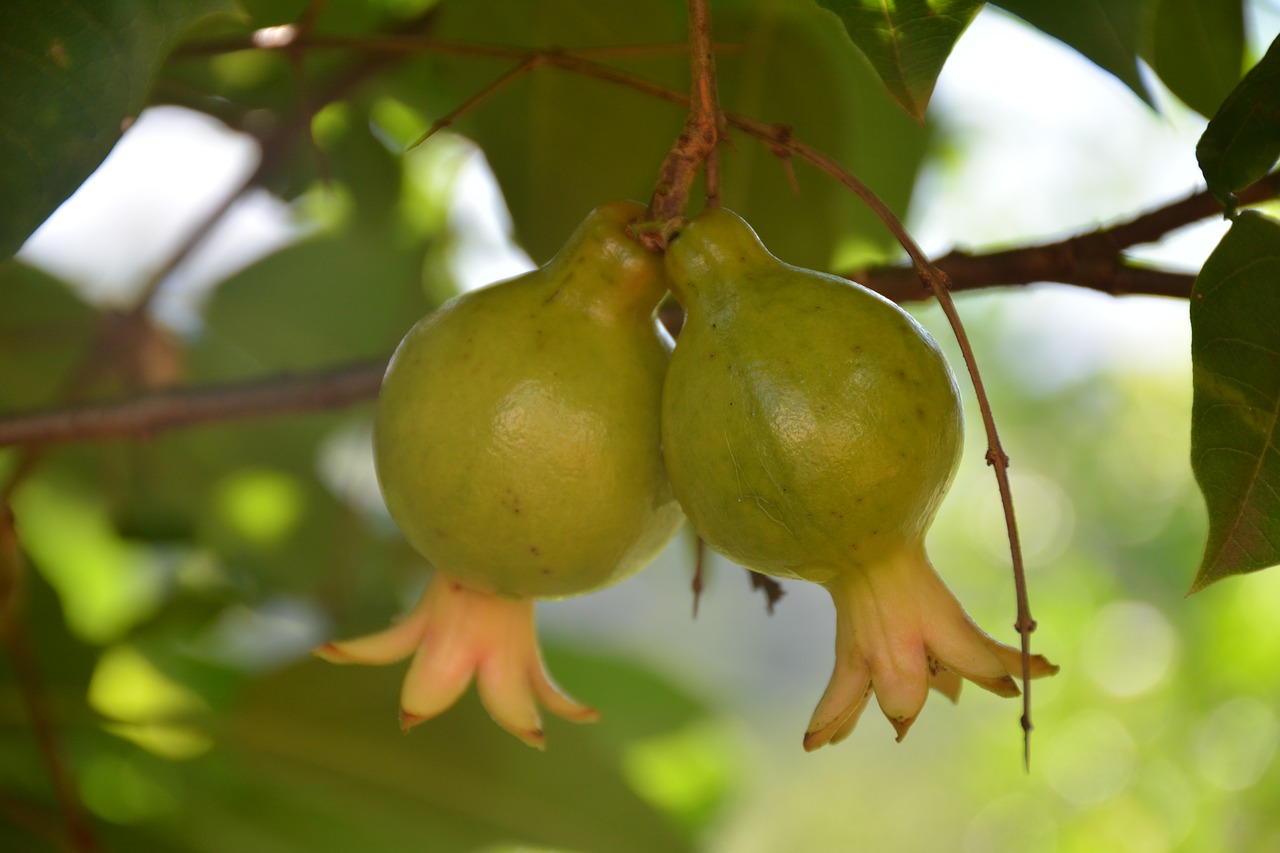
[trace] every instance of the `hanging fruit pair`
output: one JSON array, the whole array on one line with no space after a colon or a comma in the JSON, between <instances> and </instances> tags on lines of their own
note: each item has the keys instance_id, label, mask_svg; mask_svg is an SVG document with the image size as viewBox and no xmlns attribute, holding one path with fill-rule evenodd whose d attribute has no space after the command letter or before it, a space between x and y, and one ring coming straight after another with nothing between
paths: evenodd
<instances>
[{"instance_id":1,"label":"hanging fruit pair","mask_svg":"<svg viewBox=\"0 0 1280 853\"><path fill-rule=\"evenodd\" d=\"M661 260L627 233L646 215L641 205L620 201L593 211L557 256L539 271L456 298L415 325L396 351L384 381L375 422L375 460L387 507L409 541L437 569L417 607L402 622L376 635L322 646L316 654L340 663L387 663L414 656L402 690L401 717L406 728L449 708L475 676L482 701L495 720L529 745L544 745L536 702L571 721L595 720L595 711L564 696L545 673L535 635L533 600L589 593L639 570L669 541L686 514L709 546L755 572L823 584L835 602L837 623L835 671L803 738L806 750L840 741L851 732L872 694L902 739L922 708L930 685L956 700L963 677L1001 696L1018 695L1019 652L983 634L934 572L922 542L958 464L964 423L954 376L929 334L896 305L848 281L786 265L768 253L746 222L724 209L711 209L684 227ZM652 317L668 285L688 312L669 370L669 342ZM1057 667L1034 655L1031 677L1050 675Z\"/></svg>"},{"instance_id":2,"label":"hanging fruit pair","mask_svg":"<svg viewBox=\"0 0 1280 853\"><path fill-rule=\"evenodd\" d=\"M526 275L457 297L416 324L396 349L383 383L375 416L374 447L377 476L389 511L411 545L435 567L435 573L413 613L383 633L320 647L315 654L337 663L390 663L413 655L401 694L401 722L406 729L449 708L475 677L481 700L497 723L528 744L542 748L544 737L536 703L571 721L593 721L597 713L562 694L545 672L535 633L533 601L586 594L622 579L648 563L678 530L683 518L664 473L659 441L660 396L672 342L654 321L654 311L667 289L661 261L626 234L626 228L646 214L642 205L620 201L592 211L553 260Z\"/></svg>"},{"instance_id":3,"label":"hanging fruit pair","mask_svg":"<svg viewBox=\"0 0 1280 853\"><path fill-rule=\"evenodd\" d=\"M689 223L667 248L665 264L670 286L688 314L664 384L662 427L668 477L691 524L712 548L747 568L776 577L811 581L826 587L835 604L837 622L835 671L803 737L806 750L841 741L851 732L872 694L902 739L924 705L930 685L956 700L963 677L1001 696L1019 695L1020 653L982 633L938 577L925 554L924 537L955 472L963 443L962 410L953 373L933 339L906 312L876 294L846 280L790 266L770 255L747 223L727 210L712 208ZM1031 677L1050 675L1057 669L1040 656L1031 657Z\"/></svg>"}]
</instances>

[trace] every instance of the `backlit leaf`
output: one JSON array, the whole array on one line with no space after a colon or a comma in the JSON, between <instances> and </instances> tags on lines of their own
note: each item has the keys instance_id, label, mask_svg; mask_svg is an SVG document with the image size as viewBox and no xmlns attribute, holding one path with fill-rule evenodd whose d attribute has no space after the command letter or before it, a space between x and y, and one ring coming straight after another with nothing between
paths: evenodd
<instances>
[{"instance_id":1,"label":"backlit leaf","mask_svg":"<svg viewBox=\"0 0 1280 853\"><path fill-rule=\"evenodd\" d=\"M1276 38L1264 56L1227 97L1213 117L1197 145L1196 156L1210 189L1229 208L1234 206L1233 194L1264 176L1280 157L1280 37Z\"/></svg>"},{"instance_id":2,"label":"backlit leaf","mask_svg":"<svg viewBox=\"0 0 1280 853\"><path fill-rule=\"evenodd\" d=\"M1192 349L1194 388L1192 419L1192 465L1209 510L1209 533L1204 556L1192 587L1193 591L1229 575L1255 571L1280 563L1280 333L1280 224L1253 211L1240 216L1204 266L1194 285L1191 301Z\"/></svg>"},{"instance_id":3,"label":"backlit leaf","mask_svg":"<svg viewBox=\"0 0 1280 853\"><path fill-rule=\"evenodd\" d=\"M1238 82L1243 71L1244 31L1242 3L1238 0L1161 0L1155 11L1152 34L1151 60L1162 81L1186 104L1205 116L1212 116L1227 95Z\"/></svg>"},{"instance_id":4,"label":"backlit leaf","mask_svg":"<svg viewBox=\"0 0 1280 853\"><path fill-rule=\"evenodd\" d=\"M839 16L849 36L869 60L891 94L917 121L922 121L937 78L955 43L984 4L983 0L819 0L819 4Z\"/></svg>"}]
</instances>

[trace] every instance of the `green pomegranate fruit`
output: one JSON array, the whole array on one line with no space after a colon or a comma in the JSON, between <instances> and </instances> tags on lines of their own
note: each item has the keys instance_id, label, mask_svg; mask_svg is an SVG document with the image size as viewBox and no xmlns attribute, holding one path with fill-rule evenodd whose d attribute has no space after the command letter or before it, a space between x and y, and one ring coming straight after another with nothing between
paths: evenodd
<instances>
[{"instance_id":1,"label":"green pomegranate fruit","mask_svg":"<svg viewBox=\"0 0 1280 853\"><path fill-rule=\"evenodd\" d=\"M557 256L536 271L453 299L415 325L395 352L382 385L375 417L374 446L378 480L391 515L412 546L436 567L419 605L405 619L378 635L322 646L316 654L334 662L388 663L414 655L401 696L401 723L406 728L449 708L474 676L486 707L498 723L532 746L544 744L535 699L563 718L593 720L596 712L562 695L545 673L535 635L533 601L588 593L629 576L653 558L684 520L667 480L660 448L660 396L672 345L653 315L667 288L661 260L628 236L626 228L646 214L642 205L618 201L591 212Z\"/></svg>"},{"instance_id":2,"label":"green pomegranate fruit","mask_svg":"<svg viewBox=\"0 0 1280 853\"><path fill-rule=\"evenodd\" d=\"M672 290L688 312L665 383L662 423L664 453L673 488L690 522L712 548L755 572L819 583L832 595L837 615L836 660L832 678L812 717L803 743L807 750L840 741L850 733L873 692L901 740L923 706L930 684L956 700L962 676L1003 697L1020 693L1013 676L1021 671L1020 653L981 632L937 575L925 553L924 538L959 463L963 430L962 410L953 373L933 339L908 314L889 301L847 280L787 265L769 254L745 220L726 210L712 208L689 223L667 248L666 265ZM1052 674L1057 669L1038 655L1032 659L1032 677Z\"/></svg>"}]
</instances>

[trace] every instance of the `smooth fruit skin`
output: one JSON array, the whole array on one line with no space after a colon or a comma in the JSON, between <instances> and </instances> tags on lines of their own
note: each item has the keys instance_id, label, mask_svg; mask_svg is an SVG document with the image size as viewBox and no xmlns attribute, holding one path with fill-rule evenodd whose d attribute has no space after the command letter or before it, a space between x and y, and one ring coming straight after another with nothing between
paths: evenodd
<instances>
[{"instance_id":1,"label":"smooth fruit skin","mask_svg":"<svg viewBox=\"0 0 1280 853\"><path fill-rule=\"evenodd\" d=\"M954 377L937 345L918 323L894 304L852 282L783 264L767 252L747 223L722 209L709 211L689 224L667 250L667 264L674 292L689 312L667 379L663 423L666 460L685 513L711 546L742 565L773 576L825 582L837 573L874 562L904 541L922 538L959 463L964 420Z\"/></svg>"},{"instance_id":2,"label":"smooth fruit skin","mask_svg":"<svg viewBox=\"0 0 1280 853\"><path fill-rule=\"evenodd\" d=\"M534 599L586 594L628 576L652 559L684 521L667 479L660 447L660 398L672 343L654 320L655 308L668 289L661 261L629 236L626 229L646 215L643 205L618 201L593 210L549 264L525 275L459 296L420 321L405 337L388 366L375 414L374 453L379 483L391 515L412 546L436 567L435 573L413 612L385 630L365 637L324 644L313 653L334 663L386 664L413 656L401 693L400 723L406 729L448 709L475 678L484 705L496 722L531 746L545 745L537 703L574 722L594 721L596 712L562 694L545 672L535 633Z\"/></svg>"},{"instance_id":3,"label":"smooth fruit skin","mask_svg":"<svg viewBox=\"0 0 1280 853\"><path fill-rule=\"evenodd\" d=\"M712 548L753 571L822 584L831 594L837 610L836 666L804 740L808 750L847 737L872 692L902 737L922 707L930 684L955 699L963 676L1000 695L1017 694L1018 653L980 632L937 576L924 551L923 540L957 468L963 437L962 409L953 373L935 342L915 320L887 299L846 280L788 265L769 254L745 220L724 209L710 209L688 224L666 250L666 266L672 289L688 313L665 383L662 423L663 447L672 484L690 522ZM1052 665L1033 657L1032 675L1050 674Z\"/></svg>"},{"instance_id":4,"label":"smooth fruit skin","mask_svg":"<svg viewBox=\"0 0 1280 853\"><path fill-rule=\"evenodd\" d=\"M554 260L522 277L457 297L418 323L403 340L392 359L378 400L373 448L379 482L391 514L413 547L439 568L474 589L510 597L558 598L593 591L639 570L670 538L683 520L668 483L659 444L660 397L671 344L657 329L652 313L667 289L660 260L626 235L624 228L644 213L639 204L617 203L593 211Z\"/></svg>"}]
</instances>

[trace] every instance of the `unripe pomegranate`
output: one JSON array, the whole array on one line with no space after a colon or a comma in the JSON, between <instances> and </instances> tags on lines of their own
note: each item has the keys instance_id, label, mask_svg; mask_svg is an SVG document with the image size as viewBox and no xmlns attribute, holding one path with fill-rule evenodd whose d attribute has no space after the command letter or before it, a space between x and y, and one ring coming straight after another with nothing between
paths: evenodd
<instances>
[{"instance_id":1,"label":"unripe pomegranate","mask_svg":"<svg viewBox=\"0 0 1280 853\"><path fill-rule=\"evenodd\" d=\"M648 563L678 529L683 518L667 481L660 449L660 398L671 342L654 321L654 310L667 289L661 261L626 234L627 227L646 213L639 204L618 201L591 212L558 255L537 271L455 298L413 326L393 356L381 389L375 419L374 450L380 487L392 516L412 546L435 566L435 574L414 612L379 635L322 646L316 654L339 663L387 663L414 655L401 696L401 720L406 728L450 707L475 674L481 699L495 720L525 742L541 748L544 738L535 699L560 716L584 722L597 714L560 693L545 673L535 634L533 600L581 595L616 582Z\"/></svg>"},{"instance_id":2,"label":"unripe pomegranate","mask_svg":"<svg viewBox=\"0 0 1280 853\"><path fill-rule=\"evenodd\" d=\"M836 659L831 680L813 715L804 739L806 750L841 740L852 730L872 693L902 739L923 706L930 683L956 699L962 677L1004 697L1020 693L1012 675L1021 672L1020 653L980 631L936 574L925 552L924 538L959 463L963 430L962 410L953 373L935 342L906 312L876 294L846 280L790 266L770 255L747 223L728 210L712 209L695 218L666 250L667 277L688 314L665 383L662 424L664 452L671 482L689 520L712 548L751 570L778 577L822 584L834 599L837 620ZM1032 659L1032 677L1051 674L1057 669L1038 655Z\"/></svg>"}]
</instances>

